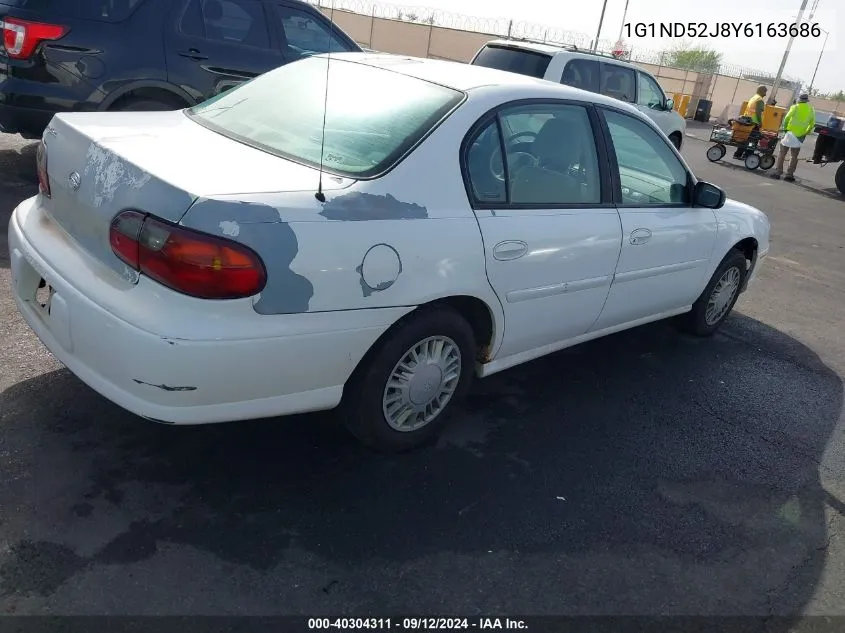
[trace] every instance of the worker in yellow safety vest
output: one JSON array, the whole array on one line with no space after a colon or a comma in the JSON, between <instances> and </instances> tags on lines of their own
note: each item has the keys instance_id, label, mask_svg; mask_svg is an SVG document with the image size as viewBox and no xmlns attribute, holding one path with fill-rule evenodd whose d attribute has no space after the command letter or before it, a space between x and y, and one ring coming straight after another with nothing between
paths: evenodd
<instances>
[{"instance_id":1,"label":"worker in yellow safety vest","mask_svg":"<svg viewBox=\"0 0 845 633\"><path fill-rule=\"evenodd\" d=\"M751 133L757 133L762 125L762 121L765 108L765 103L764 99L768 92L767 87L762 85L757 88L756 93L748 101L744 110L740 115L750 118L755 125ZM739 159L743 159L748 150L744 148L738 148L734 154L734 158Z\"/></svg>"},{"instance_id":2,"label":"worker in yellow safety vest","mask_svg":"<svg viewBox=\"0 0 845 633\"><path fill-rule=\"evenodd\" d=\"M792 105L783 119L782 128L788 134L780 141L775 170L771 177L779 180L783 172L783 167L787 151L790 151L790 161L784 181L793 181L800 151L806 135L813 131L815 126L815 112L813 107L809 102L809 95L805 93L800 95L797 103ZM789 132L795 137L796 141L788 137Z\"/></svg>"}]
</instances>

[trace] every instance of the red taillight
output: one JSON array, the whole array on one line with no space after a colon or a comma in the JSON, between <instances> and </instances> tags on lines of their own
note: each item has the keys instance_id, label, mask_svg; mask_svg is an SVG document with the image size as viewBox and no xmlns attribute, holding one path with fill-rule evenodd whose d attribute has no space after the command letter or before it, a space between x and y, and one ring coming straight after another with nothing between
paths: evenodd
<instances>
[{"instance_id":1,"label":"red taillight","mask_svg":"<svg viewBox=\"0 0 845 633\"><path fill-rule=\"evenodd\" d=\"M7 18L0 22L3 35L3 44L7 55L14 59L28 59L42 41L59 39L67 33L67 28L59 25L35 22L14 18Z\"/></svg>"},{"instance_id":2,"label":"red taillight","mask_svg":"<svg viewBox=\"0 0 845 633\"><path fill-rule=\"evenodd\" d=\"M43 140L38 143L36 154L37 175L39 187L39 191L48 198L51 197L51 193L48 173L47 158L47 147Z\"/></svg>"},{"instance_id":3,"label":"red taillight","mask_svg":"<svg viewBox=\"0 0 845 633\"><path fill-rule=\"evenodd\" d=\"M194 297L206 299L232 299L253 296L262 290L266 282L266 271L259 256L247 247L235 242L168 223L135 211L127 211L118 215L111 224L110 241L114 253L128 265L171 289Z\"/></svg>"}]
</instances>

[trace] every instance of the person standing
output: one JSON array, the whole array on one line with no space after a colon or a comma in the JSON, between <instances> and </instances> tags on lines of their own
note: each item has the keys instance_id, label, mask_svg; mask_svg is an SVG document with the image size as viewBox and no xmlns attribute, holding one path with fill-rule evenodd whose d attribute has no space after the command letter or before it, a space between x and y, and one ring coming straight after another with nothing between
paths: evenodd
<instances>
[{"instance_id":1,"label":"person standing","mask_svg":"<svg viewBox=\"0 0 845 633\"><path fill-rule=\"evenodd\" d=\"M783 119L782 130L786 132L778 147L778 154L774 172L771 177L779 180L783 174L783 168L787 150L790 154L790 161L784 181L795 181L794 175L800 151L807 134L813 131L815 126L815 112L813 107L809 102L809 97L808 93L802 93L796 104L792 105Z\"/></svg>"},{"instance_id":2,"label":"person standing","mask_svg":"<svg viewBox=\"0 0 845 633\"><path fill-rule=\"evenodd\" d=\"M756 93L748 101L742 115L751 119L755 126L752 130L750 134L758 133L762 126L762 122L766 104L764 99L768 92L767 87L762 85L758 87ZM743 159L749 150L739 146L734 154L734 158L739 159Z\"/></svg>"}]
</instances>

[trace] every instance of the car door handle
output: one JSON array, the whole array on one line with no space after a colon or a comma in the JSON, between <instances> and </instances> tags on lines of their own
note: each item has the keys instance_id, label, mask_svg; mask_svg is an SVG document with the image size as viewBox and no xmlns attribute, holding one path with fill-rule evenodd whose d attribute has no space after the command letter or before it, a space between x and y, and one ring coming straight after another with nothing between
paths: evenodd
<instances>
[{"instance_id":1,"label":"car door handle","mask_svg":"<svg viewBox=\"0 0 845 633\"><path fill-rule=\"evenodd\" d=\"M633 230L629 237L629 242L633 245L640 245L644 244L650 240L652 233L649 229L641 228Z\"/></svg>"},{"instance_id":2,"label":"car door handle","mask_svg":"<svg viewBox=\"0 0 845 633\"><path fill-rule=\"evenodd\" d=\"M198 49L192 48L187 51L184 51L177 53L181 56L197 61L207 60L208 58L207 56L202 54Z\"/></svg>"},{"instance_id":3,"label":"car door handle","mask_svg":"<svg viewBox=\"0 0 845 633\"><path fill-rule=\"evenodd\" d=\"M527 243L517 240L511 241L504 241L497 244L493 249L493 255L496 260L504 261L517 259L521 257L527 252L528 248Z\"/></svg>"}]
</instances>

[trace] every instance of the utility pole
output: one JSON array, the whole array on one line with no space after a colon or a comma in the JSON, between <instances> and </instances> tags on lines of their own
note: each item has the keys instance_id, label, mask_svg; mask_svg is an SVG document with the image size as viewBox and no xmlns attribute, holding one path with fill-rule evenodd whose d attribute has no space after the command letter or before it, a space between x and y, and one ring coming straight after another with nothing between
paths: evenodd
<instances>
[{"instance_id":1,"label":"utility pole","mask_svg":"<svg viewBox=\"0 0 845 633\"><path fill-rule=\"evenodd\" d=\"M592 50L594 52L596 52L598 45L604 17L606 9L607 1L608 0L604 0L602 9L599 23L596 37L593 43ZM805 5L807 1L805 0Z\"/></svg>"},{"instance_id":2,"label":"utility pole","mask_svg":"<svg viewBox=\"0 0 845 633\"><path fill-rule=\"evenodd\" d=\"M829 33L828 31L821 29L825 34L825 36L822 47L815 69L809 86L808 93L811 97L815 78L823 55L826 43Z\"/></svg>"},{"instance_id":3,"label":"utility pole","mask_svg":"<svg viewBox=\"0 0 845 633\"><path fill-rule=\"evenodd\" d=\"M787 46L785 51L776 77L774 83L771 94L769 98L769 104L773 104L781 81L783 72L794 40L794 36L790 36ZM808 0L803 0L795 23L797 27L801 22L802 17L807 5Z\"/></svg>"},{"instance_id":4,"label":"utility pole","mask_svg":"<svg viewBox=\"0 0 845 633\"><path fill-rule=\"evenodd\" d=\"M618 41L621 42L623 37L624 27L625 23L625 19L627 15L629 0L626 0L621 24L619 34Z\"/></svg>"}]
</instances>

